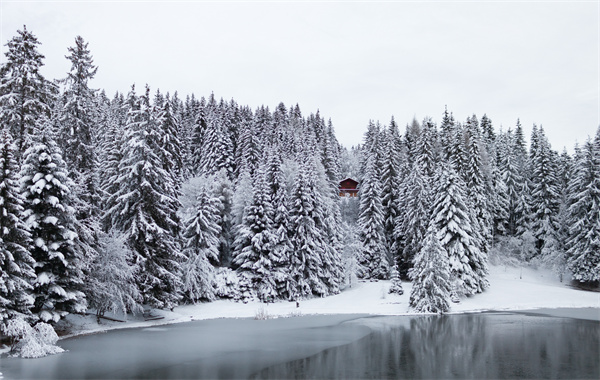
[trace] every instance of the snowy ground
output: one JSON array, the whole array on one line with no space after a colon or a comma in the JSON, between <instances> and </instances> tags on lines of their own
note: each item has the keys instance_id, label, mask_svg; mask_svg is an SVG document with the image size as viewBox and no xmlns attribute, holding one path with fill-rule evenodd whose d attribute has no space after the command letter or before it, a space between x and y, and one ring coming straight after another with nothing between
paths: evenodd
<instances>
[{"instance_id":1,"label":"snowy ground","mask_svg":"<svg viewBox=\"0 0 600 380\"><path fill-rule=\"evenodd\" d=\"M266 313L271 317L282 317L317 314L361 314L394 315L413 314L408 306L411 284L403 283L404 294L400 296L386 293L391 285L389 281L361 282L335 296L303 300L298 308L294 302L280 302L266 305L259 302L244 303L224 300L194 305L188 305L175 308L173 312L160 310L152 313L165 318L146 322L142 317L131 317L124 323L103 320L98 324L94 316L68 316L73 335L97 332L121 328L143 327L205 319L222 318L240 318L255 317L259 312ZM524 310L558 308L597 308L587 312L588 318L600 320L600 293L573 289L566 284L559 282L556 276L549 271L499 266L490 266L490 288L483 293L463 300L457 304L452 304L451 313L477 312L491 310ZM114 316L119 319L124 316Z\"/></svg>"}]
</instances>

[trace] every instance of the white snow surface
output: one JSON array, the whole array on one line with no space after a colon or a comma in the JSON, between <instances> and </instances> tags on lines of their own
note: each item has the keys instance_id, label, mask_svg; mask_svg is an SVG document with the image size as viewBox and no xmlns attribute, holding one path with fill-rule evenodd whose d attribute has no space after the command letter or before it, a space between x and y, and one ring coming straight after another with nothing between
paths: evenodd
<instances>
[{"instance_id":1,"label":"white snow surface","mask_svg":"<svg viewBox=\"0 0 600 380\"><path fill-rule=\"evenodd\" d=\"M224 300L176 307L173 312L164 310L152 310L152 315L163 317L162 319L145 321L141 315L129 316L126 323L114 322L102 319L99 325L93 315L84 316L70 315L65 318L71 326L73 334L68 336L92 333L121 328L147 327L205 319L226 318L253 318L259 313L266 312L270 318L320 314L412 315L417 314L408 307L412 283L406 282L402 283L404 295L387 294L392 281L378 281L376 282L360 282L334 296L301 300L297 309L295 302L280 301L269 304L253 301L246 303ZM568 283L561 283L555 274L547 270L526 268L498 266L490 266L489 281L491 286L485 292L463 299L458 303L451 303L451 313L545 309L568 308L598 308L588 310L593 319L600 320L600 292L580 290L570 287ZM106 315L118 319L125 319L124 315Z\"/></svg>"}]
</instances>

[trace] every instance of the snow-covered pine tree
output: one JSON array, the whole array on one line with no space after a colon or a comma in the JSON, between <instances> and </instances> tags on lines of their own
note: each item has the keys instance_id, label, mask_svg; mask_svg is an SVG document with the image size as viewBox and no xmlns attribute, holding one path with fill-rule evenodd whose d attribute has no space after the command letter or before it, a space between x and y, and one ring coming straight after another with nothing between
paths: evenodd
<instances>
[{"instance_id":1,"label":"snow-covered pine tree","mask_svg":"<svg viewBox=\"0 0 600 380\"><path fill-rule=\"evenodd\" d=\"M443 117L440 127L440 143L442 152L441 153L441 159L446 162L450 161L452 157L452 150L455 133L455 122L454 118L452 114L448 112L447 106L446 105Z\"/></svg>"},{"instance_id":2,"label":"snow-covered pine tree","mask_svg":"<svg viewBox=\"0 0 600 380\"><path fill-rule=\"evenodd\" d=\"M503 179L502 173L497 165L493 165L491 169L492 170L491 177L491 185L493 189L492 193L494 194L491 204L491 216L493 220L493 225L492 234L493 238L507 235L507 227L509 219L509 210L510 200L507 187Z\"/></svg>"},{"instance_id":3,"label":"snow-covered pine tree","mask_svg":"<svg viewBox=\"0 0 600 380\"><path fill-rule=\"evenodd\" d=\"M104 211L110 207L109 198L119 190L118 180L120 176L119 166L123 157L125 150L125 132L126 118L122 116L123 110L126 106L122 95L116 95L111 102L110 110L110 114L107 121L107 127L106 132L102 137L99 152L99 166L98 170L100 179L100 185L102 197L102 210ZM107 231L112 228L112 220L103 215L101 219L103 230ZM128 95L130 98L136 95L133 88Z\"/></svg>"},{"instance_id":4,"label":"snow-covered pine tree","mask_svg":"<svg viewBox=\"0 0 600 380\"><path fill-rule=\"evenodd\" d=\"M458 122L453 129L454 133L450 148L450 159L446 162L451 162L453 166L454 171L459 175L466 172L466 163L467 153L465 149L464 139L465 135L465 129L463 125Z\"/></svg>"},{"instance_id":5,"label":"snow-covered pine tree","mask_svg":"<svg viewBox=\"0 0 600 380\"><path fill-rule=\"evenodd\" d=\"M531 137L532 181L531 195L532 199L531 209L532 215L532 231L537 240L537 247L540 253L546 240L552 239L556 239L556 233L559 229L557 217L560 205L560 196L559 192L556 165L557 154L552 149L541 126L538 131L535 127Z\"/></svg>"},{"instance_id":6,"label":"snow-covered pine tree","mask_svg":"<svg viewBox=\"0 0 600 380\"><path fill-rule=\"evenodd\" d=\"M235 186L232 201L232 211L231 209L233 231L236 231L243 222L246 208L252 200L253 192L253 179L249 172L245 170L240 175ZM234 251L235 247L233 247Z\"/></svg>"},{"instance_id":7,"label":"snow-covered pine tree","mask_svg":"<svg viewBox=\"0 0 600 380\"><path fill-rule=\"evenodd\" d=\"M421 127L421 131L417 139L414 147L414 151L412 155L413 161L419 161L421 169L425 178L431 179L435 174L437 164L436 159L438 155L436 151L437 141L437 132L436 127L431 118L428 117L423 120Z\"/></svg>"},{"instance_id":8,"label":"snow-covered pine tree","mask_svg":"<svg viewBox=\"0 0 600 380\"><path fill-rule=\"evenodd\" d=\"M390 279L391 281L391 285L388 291L388 293L392 294L392 293L396 294L401 295L405 292L404 291L402 287L402 284L399 271L397 270L396 265L393 265L391 271Z\"/></svg>"},{"instance_id":9,"label":"snow-covered pine tree","mask_svg":"<svg viewBox=\"0 0 600 380\"><path fill-rule=\"evenodd\" d=\"M238 174L244 171L248 171L252 176L258 166L262 153L262 146L259 132L256 123L256 119L250 114L244 117L242 122L241 129L239 136L239 140L237 144L236 157L236 166ZM245 114L250 112L248 109Z\"/></svg>"},{"instance_id":10,"label":"snow-covered pine tree","mask_svg":"<svg viewBox=\"0 0 600 380\"><path fill-rule=\"evenodd\" d=\"M380 168L382 168L382 154L381 150L382 146L379 142L383 141L383 136L379 136L382 134L379 122L375 123L371 119L364 137L364 142L361 148L361 156L359 176L358 180L360 184L363 180L363 177L366 172L367 161L370 156L374 156L378 172L377 173L378 178L380 178Z\"/></svg>"},{"instance_id":11,"label":"snow-covered pine tree","mask_svg":"<svg viewBox=\"0 0 600 380\"><path fill-rule=\"evenodd\" d=\"M206 130L202 139L201 162L200 161L201 172L206 175L213 174L222 169L226 169L229 177L233 179L234 169L234 146L229 131L223 123L223 120L216 110L211 112L209 111L206 118Z\"/></svg>"},{"instance_id":12,"label":"snow-covered pine tree","mask_svg":"<svg viewBox=\"0 0 600 380\"><path fill-rule=\"evenodd\" d=\"M325 216L320 192L316 187L315 174L312 166L314 164L310 158L302 162L295 180L295 185L291 197L290 224L292 247L290 259L288 291L290 299L297 300L315 294L323 296L328 294L327 286L323 282L323 258L324 247L327 243L325 232L319 228Z\"/></svg>"},{"instance_id":13,"label":"snow-covered pine tree","mask_svg":"<svg viewBox=\"0 0 600 380\"><path fill-rule=\"evenodd\" d=\"M0 134L0 331L4 333L7 322L14 318L27 318L31 316L31 308L33 304L33 298L28 294L32 288L31 284L35 278L33 267L35 263L29 251L32 245L30 235L21 217L23 210L23 200L19 191L18 170L15 154L16 148L7 129L1 129Z\"/></svg>"},{"instance_id":14,"label":"snow-covered pine tree","mask_svg":"<svg viewBox=\"0 0 600 380\"><path fill-rule=\"evenodd\" d=\"M159 145L160 149L159 151L160 159L163 164L163 170L170 174L175 189L180 190L184 175L184 165L182 153L182 145L179 134L179 121L175 112L173 112L173 103L168 93L164 99L158 90L155 99L155 106L157 110L157 119L160 135Z\"/></svg>"},{"instance_id":15,"label":"snow-covered pine tree","mask_svg":"<svg viewBox=\"0 0 600 380\"><path fill-rule=\"evenodd\" d=\"M452 289L450 267L447 252L440 243L440 239L445 240L444 234L437 230L436 224L433 220L428 229L421 249L415 257L414 263L414 267L410 270L409 275L413 282L410 298L410 306L418 312L433 313L444 313L448 311L450 307L449 302Z\"/></svg>"},{"instance_id":16,"label":"snow-covered pine tree","mask_svg":"<svg viewBox=\"0 0 600 380\"><path fill-rule=\"evenodd\" d=\"M559 210L557 214L557 222L558 228L553 237L546 241L542 249L540 258L543 263L557 274L561 282L564 276L567 272L567 259L566 254L567 246L566 242L568 239L570 226L569 221L568 209L569 205L568 188L573 172L573 160L565 149L561 155L556 160L558 185L560 200Z\"/></svg>"},{"instance_id":17,"label":"snow-covered pine tree","mask_svg":"<svg viewBox=\"0 0 600 380\"><path fill-rule=\"evenodd\" d=\"M482 158L485 153L481 151L485 148L481 141L481 136L475 114L467 122L465 126L464 137L465 148L466 154L464 162L464 172L460 173L465 183L466 189L466 196L465 201L469 201L469 209L473 216L473 236L479 246L480 251L485 255L492 240L492 216L490 212L491 195L486 182L487 179L485 175Z\"/></svg>"},{"instance_id":18,"label":"snow-covered pine tree","mask_svg":"<svg viewBox=\"0 0 600 380\"><path fill-rule=\"evenodd\" d=\"M36 128L39 128L38 121L50 116L50 105L54 97L55 86L45 79L39 70L43 65L44 56L38 51L39 40L24 26L22 30L18 30L16 35L7 43L6 60L0 68L0 123L8 128L15 140L17 161L22 163L22 155L29 146Z\"/></svg>"},{"instance_id":19,"label":"snow-covered pine tree","mask_svg":"<svg viewBox=\"0 0 600 380\"><path fill-rule=\"evenodd\" d=\"M173 308L179 300L181 287L180 274L180 264L183 258L180 248L178 237L180 227L176 211L180 206L172 177L164 169L158 153L160 149L160 132L156 117L156 110L150 106L149 91L147 87L145 94L137 98L133 90L129 97L129 108L123 156L119 165L119 176L116 180L118 190L108 198L109 207L103 218L109 221L112 226L126 235L128 245L135 253L135 264L141 266L136 281L145 303L158 308Z\"/></svg>"},{"instance_id":20,"label":"snow-covered pine tree","mask_svg":"<svg viewBox=\"0 0 600 380\"><path fill-rule=\"evenodd\" d=\"M421 250L421 246L431 218L431 195L430 180L424 176L420 160L413 161L412 168L407 176L406 180L401 184L402 194L404 195L403 202L403 211L396 225L397 234L404 237L402 254L398 261L398 269L401 276L408 279L408 271L412 267L415 255Z\"/></svg>"},{"instance_id":21,"label":"snow-covered pine tree","mask_svg":"<svg viewBox=\"0 0 600 380\"><path fill-rule=\"evenodd\" d=\"M24 153L24 162L21 172L21 192L24 198L24 217L31 234L33 245L31 252L35 265L36 279L33 284L34 306L32 310L45 322L58 320L69 313L81 313L86 311L86 299L82 290L84 283L82 267L84 259L76 249L78 237L75 228L74 210L71 204L71 192L72 184L67 175L66 165L60 154L60 149L54 141L48 123L34 139L34 144Z\"/></svg>"},{"instance_id":22,"label":"snow-covered pine tree","mask_svg":"<svg viewBox=\"0 0 600 380\"><path fill-rule=\"evenodd\" d=\"M286 183L280 156L274 147L267 150L268 154L267 171L267 180L270 187L270 191L271 203L274 211L272 228L273 234L273 255L275 259L273 274L277 289L278 296L282 298L290 298L287 292L288 274L290 257L292 250L292 244L290 236L294 233L290 229L290 202Z\"/></svg>"},{"instance_id":23,"label":"snow-covered pine tree","mask_svg":"<svg viewBox=\"0 0 600 380\"><path fill-rule=\"evenodd\" d=\"M412 123L406 125L406 130L404 136L404 141L407 148L407 154L408 152L407 158L409 165L412 165L418 148L417 148L419 137L421 133L421 127L418 121L413 117Z\"/></svg>"},{"instance_id":24,"label":"snow-covered pine tree","mask_svg":"<svg viewBox=\"0 0 600 380\"><path fill-rule=\"evenodd\" d=\"M68 169L68 174L73 183L72 194L72 204L75 210L76 224L76 230L78 237L76 249L81 257L85 258L84 268L86 272L96 269L89 267L90 263L98 255L100 227L101 199L100 180L98 176L97 138L98 130L95 91L89 88L88 81L92 79L96 73L97 69L93 64L93 60L86 42L79 35L75 40L75 46L68 48L70 55L65 57L71 62L71 69L61 82L65 84L65 89L58 103L61 107L56 111L57 127L57 139ZM85 290L86 294L93 292L86 282Z\"/></svg>"},{"instance_id":25,"label":"snow-covered pine tree","mask_svg":"<svg viewBox=\"0 0 600 380\"><path fill-rule=\"evenodd\" d=\"M496 153L495 150L495 146L496 134L495 134L492 122L486 114L484 114L481 119L480 124L480 128L483 142L487 151L491 157L495 157Z\"/></svg>"},{"instance_id":26,"label":"snow-covered pine tree","mask_svg":"<svg viewBox=\"0 0 600 380\"><path fill-rule=\"evenodd\" d=\"M567 265L572 274L574 279L580 282L595 282L600 281L600 127L594 141L588 140L577 155L574 167L574 176L569 186L569 205L568 214L569 236L567 246Z\"/></svg>"},{"instance_id":27,"label":"snow-covered pine tree","mask_svg":"<svg viewBox=\"0 0 600 380\"><path fill-rule=\"evenodd\" d=\"M252 202L246 207L243 222L237 232L233 262L240 272L250 279L259 299L264 302L272 301L277 295L275 279L272 275L273 265L277 260L273 251L274 237L272 232L273 212L269 188L264 167L259 166L255 176L253 191Z\"/></svg>"},{"instance_id":28,"label":"snow-covered pine tree","mask_svg":"<svg viewBox=\"0 0 600 380\"><path fill-rule=\"evenodd\" d=\"M183 235L185 242L183 252L186 258L182 266L183 295L186 300L194 303L199 300L213 300L215 297L212 285L214 281L214 269L208 259L218 260L220 243L219 238L221 230L219 223L219 215L221 207L220 199L211 195L208 189L201 187L197 194L195 214L184 223L185 227Z\"/></svg>"},{"instance_id":29,"label":"snow-covered pine tree","mask_svg":"<svg viewBox=\"0 0 600 380\"><path fill-rule=\"evenodd\" d=\"M71 173L70 177L76 182L82 182L81 177L94 171L97 166L95 126L95 90L89 89L88 82L96 75L97 67L93 65L93 59L87 44L80 35L75 38L75 46L68 48L70 55L65 57L71 62L71 69L62 81L65 85L65 90L62 97L63 108L59 111L58 120L60 128L57 135L58 142L64 153L64 159ZM88 202L93 200L89 198Z\"/></svg>"},{"instance_id":30,"label":"snow-covered pine tree","mask_svg":"<svg viewBox=\"0 0 600 380\"><path fill-rule=\"evenodd\" d=\"M523 187L524 180L521 174L521 171L517 165L518 161L515 156L515 139L510 129L506 135L500 135L503 142L498 148L498 161L501 168L502 179L506 187L507 203L507 210L506 233L510 236L517 236L518 226L521 216L518 211L521 200L521 191Z\"/></svg>"},{"instance_id":31,"label":"snow-covered pine tree","mask_svg":"<svg viewBox=\"0 0 600 380\"><path fill-rule=\"evenodd\" d=\"M220 228L219 241L219 246L218 265L226 267L230 266L232 258L233 232L233 220L232 211L234 194L232 182L229 178L225 169L221 169L215 176L215 181L214 196L219 199L218 222Z\"/></svg>"},{"instance_id":32,"label":"snow-covered pine tree","mask_svg":"<svg viewBox=\"0 0 600 380\"><path fill-rule=\"evenodd\" d=\"M433 220L435 227L439 232L440 243L448 254L454 297L459 297L463 295L470 295L484 291L489 285L487 278L488 271L486 255L480 250L476 235L473 231L473 220L465 200L466 195L464 183L449 164L444 163L439 167L436 179L435 197L432 209Z\"/></svg>"},{"instance_id":33,"label":"snow-covered pine tree","mask_svg":"<svg viewBox=\"0 0 600 380\"><path fill-rule=\"evenodd\" d=\"M384 232L384 216L382 206L380 177L377 163L378 161L376 151L367 151L368 155L367 157L362 180L359 187L359 201L360 199L358 224L359 232L359 238L363 246L360 260L361 270L361 277L367 279L384 279L388 278L389 272L389 265ZM378 140L374 140L375 145Z\"/></svg>"},{"instance_id":34,"label":"snow-covered pine tree","mask_svg":"<svg viewBox=\"0 0 600 380\"><path fill-rule=\"evenodd\" d=\"M185 124L188 131L189 139L189 149L188 161L186 165L192 175L200 175L202 168L202 152L204 136L207 128L206 113L206 102L204 98L197 100L193 94L186 98L183 113L183 123Z\"/></svg>"},{"instance_id":35,"label":"snow-covered pine tree","mask_svg":"<svg viewBox=\"0 0 600 380\"><path fill-rule=\"evenodd\" d=\"M384 141L385 146L383 156L382 181L382 205L384 213L384 232L386 239L387 252L389 253L389 261L394 262L401 253L397 251L399 245L395 240L394 229L401 212L398 208L399 204L398 200L401 184L401 138L396 121L392 118L389 127L384 133L385 136Z\"/></svg>"},{"instance_id":36,"label":"snow-covered pine tree","mask_svg":"<svg viewBox=\"0 0 600 380\"><path fill-rule=\"evenodd\" d=\"M339 160L339 145L335 136L331 120L326 124L321 118L321 122L317 123L320 135L316 142L316 149L321 151L321 160L315 160L316 183L323 201L323 208L325 217L317 227L324 231L326 241L323 254L323 281L326 285L328 294L335 294L339 292L342 273L341 256L342 246L341 213L339 191L340 167ZM309 157L317 154L304 153ZM314 119L320 119L318 112Z\"/></svg>"}]
</instances>

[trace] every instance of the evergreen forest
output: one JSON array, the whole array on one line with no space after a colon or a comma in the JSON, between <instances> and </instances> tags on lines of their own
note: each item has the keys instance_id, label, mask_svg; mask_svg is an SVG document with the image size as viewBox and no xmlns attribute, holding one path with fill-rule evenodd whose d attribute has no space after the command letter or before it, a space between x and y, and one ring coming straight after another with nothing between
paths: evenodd
<instances>
[{"instance_id":1,"label":"evergreen forest","mask_svg":"<svg viewBox=\"0 0 600 380\"><path fill-rule=\"evenodd\" d=\"M149 308L172 309L178 305L226 298L242 302L257 299L263 302L293 301L336 294L359 280L392 280L394 292L402 293L402 281L413 281L410 304L418 312L443 313L462 298L486 291L489 264L523 262L552 268L559 278L587 286L600 281L600 129L570 153L553 151L542 126L533 125L528 140L519 121L507 130L495 129L488 115L457 121L450 110L441 110L439 124L430 117L409 122L403 132L393 117L388 124L370 121L362 145L347 149L338 143L332 122L318 112L303 113L298 105L253 108L213 96L182 95L136 85L110 96L89 86L97 71L89 45L79 36L66 51L71 68L64 78L49 80L40 73L45 61L37 37L24 27L8 41L5 62L0 69L0 330L4 335L13 321L56 324L69 313L140 313ZM359 181L359 197L340 197L338 184L347 177Z\"/></svg>"}]
</instances>

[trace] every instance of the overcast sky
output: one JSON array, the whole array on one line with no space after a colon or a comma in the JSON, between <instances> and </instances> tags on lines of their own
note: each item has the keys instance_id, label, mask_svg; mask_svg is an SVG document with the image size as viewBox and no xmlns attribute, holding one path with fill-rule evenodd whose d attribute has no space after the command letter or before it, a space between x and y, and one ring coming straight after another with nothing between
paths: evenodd
<instances>
[{"instance_id":1,"label":"overcast sky","mask_svg":"<svg viewBox=\"0 0 600 380\"><path fill-rule=\"evenodd\" d=\"M206 97L211 93L253 108L263 104L273 109L280 101L289 106L298 103L304 115L320 110L322 116L332 119L339 141L348 147L360 143L370 118L388 124L392 114L403 129L415 116L419 121L430 115L439 125L445 104L459 122L474 114L480 118L485 112L497 128L513 128L518 117L529 136L532 124L543 125L554 149L561 151L565 145L571 151L576 141L583 142L600 126L599 77L600 2L498 2L409 2L397 1L375 2L306 2L96 1L1 1L1 40L3 45L25 24L41 41L40 52L46 56L43 74L49 79L64 77L71 66L64 56L78 34L87 41L99 70L91 86L105 89L110 98L116 91L127 92L134 82L139 90L147 83L154 89ZM2 62L7 47L2 46Z\"/></svg>"}]
</instances>

